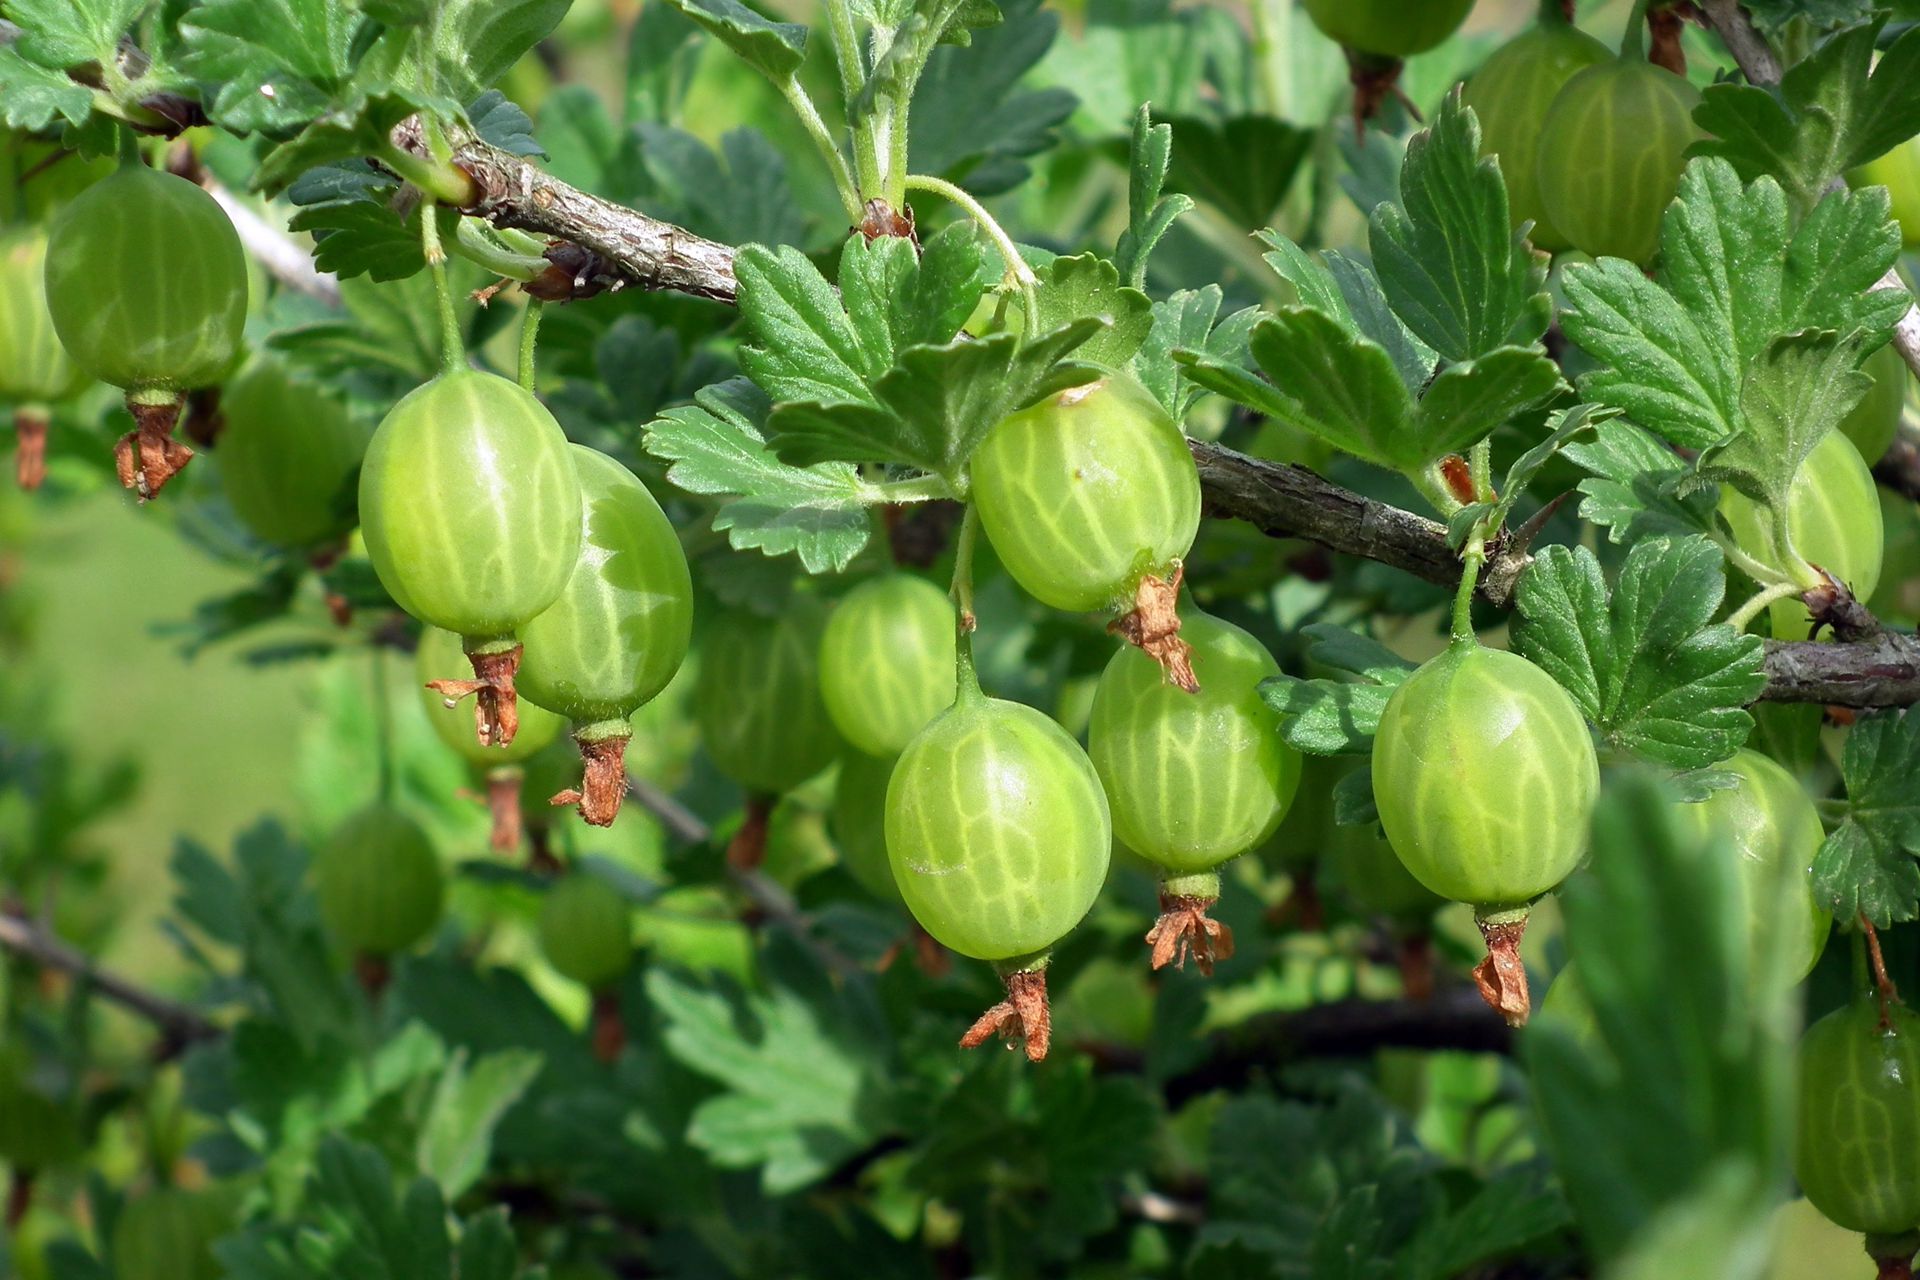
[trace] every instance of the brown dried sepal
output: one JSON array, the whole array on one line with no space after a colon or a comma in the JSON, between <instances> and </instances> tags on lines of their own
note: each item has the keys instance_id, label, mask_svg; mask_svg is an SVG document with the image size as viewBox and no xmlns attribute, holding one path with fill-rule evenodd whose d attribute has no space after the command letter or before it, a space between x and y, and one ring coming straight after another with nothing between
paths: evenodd
<instances>
[{"instance_id":1,"label":"brown dried sepal","mask_svg":"<svg viewBox=\"0 0 1920 1280\"><path fill-rule=\"evenodd\" d=\"M520 794L523 775L518 768L506 767L489 771L486 781L486 803L491 822L489 846L494 852L510 853L519 847L523 832Z\"/></svg>"},{"instance_id":2,"label":"brown dried sepal","mask_svg":"<svg viewBox=\"0 0 1920 1280\"><path fill-rule=\"evenodd\" d=\"M741 825L730 840L725 854L727 866L734 871L747 872L758 870L764 862L770 821L776 797L756 792L746 798Z\"/></svg>"},{"instance_id":3,"label":"brown dried sepal","mask_svg":"<svg viewBox=\"0 0 1920 1280\"><path fill-rule=\"evenodd\" d=\"M37 490L44 481L46 442L49 423L44 411L29 407L21 407L14 413L13 422L17 441L16 464L16 476L19 487L27 491Z\"/></svg>"},{"instance_id":4,"label":"brown dried sepal","mask_svg":"<svg viewBox=\"0 0 1920 1280\"><path fill-rule=\"evenodd\" d=\"M1920 1231L1908 1231L1896 1234L1868 1233L1865 1239L1865 1251L1876 1263L1878 1280L1913 1280L1913 1263L1917 1252L1920 1252Z\"/></svg>"},{"instance_id":5,"label":"brown dried sepal","mask_svg":"<svg viewBox=\"0 0 1920 1280\"><path fill-rule=\"evenodd\" d=\"M1850 588L1820 566L1814 565L1824 580L1823 584L1804 593L1801 598L1813 622L1811 634L1816 636L1822 627L1830 628L1835 639L1845 643L1869 640L1881 634L1883 630L1881 623L1865 605L1856 598Z\"/></svg>"},{"instance_id":6,"label":"brown dried sepal","mask_svg":"<svg viewBox=\"0 0 1920 1280\"><path fill-rule=\"evenodd\" d=\"M896 210L883 200L875 198L866 201L861 221L857 228L867 241L888 237L907 239L917 244L914 215L911 208Z\"/></svg>"},{"instance_id":7,"label":"brown dried sepal","mask_svg":"<svg viewBox=\"0 0 1920 1280\"><path fill-rule=\"evenodd\" d=\"M184 468L195 454L191 447L173 437L172 431L180 416L183 402L152 404L137 402L129 398L127 407L135 422L135 430L122 437L115 446L116 470L123 487L135 492L142 503L160 492L167 482Z\"/></svg>"},{"instance_id":8,"label":"brown dried sepal","mask_svg":"<svg viewBox=\"0 0 1920 1280\"><path fill-rule=\"evenodd\" d=\"M1145 574L1136 589L1134 608L1110 622L1107 630L1137 647L1161 665L1168 683L1194 694L1200 687L1191 662L1191 648L1179 635L1181 625L1176 606L1185 568L1176 561L1170 580Z\"/></svg>"},{"instance_id":9,"label":"brown dried sepal","mask_svg":"<svg viewBox=\"0 0 1920 1280\"><path fill-rule=\"evenodd\" d=\"M1165 894L1160 895L1161 915L1145 938L1151 949L1151 967L1156 971L1171 963L1181 970L1190 956L1203 975L1211 976L1216 962L1231 958L1236 947L1230 927L1208 916L1207 910L1218 898Z\"/></svg>"},{"instance_id":10,"label":"brown dried sepal","mask_svg":"<svg viewBox=\"0 0 1920 1280\"><path fill-rule=\"evenodd\" d=\"M1648 61L1682 77L1687 75L1687 64L1682 41L1685 19L1702 20L1698 9L1686 0L1679 0L1675 3L1649 6L1646 16L1649 32Z\"/></svg>"},{"instance_id":11,"label":"brown dried sepal","mask_svg":"<svg viewBox=\"0 0 1920 1280\"><path fill-rule=\"evenodd\" d=\"M1423 1002L1432 998L1435 988L1435 958L1432 936L1424 930L1400 937L1396 955L1397 965L1401 975L1404 994L1409 1000Z\"/></svg>"},{"instance_id":12,"label":"brown dried sepal","mask_svg":"<svg viewBox=\"0 0 1920 1280\"><path fill-rule=\"evenodd\" d=\"M518 730L517 700L513 680L521 660L523 647L516 644L511 649L468 654L476 678L469 680L446 679L429 681L426 687L442 695L449 709L468 696L475 696L476 737L482 747L505 746L512 742Z\"/></svg>"},{"instance_id":13,"label":"brown dried sepal","mask_svg":"<svg viewBox=\"0 0 1920 1280\"><path fill-rule=\"evenodd\" d=\"M1398 58L1386 58L1349 49L1346 53L1349 65L1349 80L1354 92L1353 115L1356 141L1364 143L1366 124L1376 116L1389 98L1398 100L1415 121L1423 120L1422 114L1398 83L1404 66Z\"/></svg>"},{"instance_id":14,"label":"brown dried sepal","mask_svg":"<svg viewBox=\"0 0 1920 1280\"><path fill-rule=\"evenodd\" d=\"M1039 1062L1046 1057L1050 1043L1050 1012L1044 968L1014 972L1003 975L1008 997L982 1014L959 1041L961 1048L976 1048L998 1035L1012 1045L1022 1043L1029 1061Z\"/></svg>"},{"instance_id":15,"label":"brown dried sepal","mask_svg":"<svg viewBox=\"0 0 1920 1280\"><path fill-rule=\"evenodd\" d=\"M615 987L594 993L590 1037L594 1055L599 1062L610 1065L617 1060L626 1042L626 1036L619 993Z\"/></svg>"},{"instance_id":16,"label":"brown dried sepal","mask_svg":"<svg viewBox=\"0 0 1920 1280\"><path fill-rule=\"evenodd\" d=\"M1524 915L1517 919L1500 921L1482 920L1478 922L1489 953L1472 971L1473 980L1486 1003L1502 1015L1509 1026L1520 1027L1528 1023L1531 1007L1530 995L1525 970L1519 952L1527 921Z\"/></svg>"},{"instance_id":17,"label":"brown dried sepal","mask_svg":"<svg viewBox=\"0 0 1920 1280\"><path fill-rule=\"evenodd\" d=\"M557 806L577 806L583 820L592 826L611 827L619 813L629 785L623 757L629 739L622 737L609 737L592 740L575 738L583 759L583 782L581 788L564 790L551 797L550 804Z\"/></svg>"}]
</instances>

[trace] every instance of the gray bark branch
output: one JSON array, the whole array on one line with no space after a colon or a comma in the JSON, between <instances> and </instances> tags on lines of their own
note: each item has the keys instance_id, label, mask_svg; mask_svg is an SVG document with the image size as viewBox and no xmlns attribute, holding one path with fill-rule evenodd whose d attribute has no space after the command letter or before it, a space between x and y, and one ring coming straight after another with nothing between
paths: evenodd
<instances>
[{"instance_id":1,"label":"gray bark branch","mask_svg":"<svg viewBox=\"0 0 1920 1280\"><path fill-rule=\"evenodd\" d=\"M12 913L0 912L0 948L18 955L42 967L68 973L104 997L155 1025L164 1034L167 1050L176 1050L194 1042L214 1038L222 1034L218 1026L194 1009L144 989L124 977L96 967L90 957L66 943L34 921Z\"/></svg>"}]
</instances>

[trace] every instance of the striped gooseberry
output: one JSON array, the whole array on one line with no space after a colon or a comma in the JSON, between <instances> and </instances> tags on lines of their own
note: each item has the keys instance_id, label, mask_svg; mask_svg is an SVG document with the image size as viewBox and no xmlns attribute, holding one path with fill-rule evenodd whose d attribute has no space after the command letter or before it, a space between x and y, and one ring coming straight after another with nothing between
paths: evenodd
<instances>
[{"instance_id":1,"label":"striped gooseberry","mask_svg":"<svg viewBox=\"0 0 1920 1280\"><path fill-rule=\"evenodd\" d=\"M1831 431L1810 453L1789 483L1785 528L1794 555L1845 584L1859 599L1871 598L1880 580L1884 551L1884 533L1873 475L1858 451L1844 434ZM1773 569L1789 574L1787 553L1780 548L1764 509L1729 485L1722 485L1719 507L1740 550ZM1775 638L1804 639L1811 633L1812 619L1801 599L1775 600L1768 609Z\"/></svg>"},{"instance_id":2,"label":"striped gooseberry","mask_svg":"<svg viewBox=\"0 0 1920 1280\"><path fill-rule=\"evenodd\" d=\"M832 812L832 831L843 865L856 882L876 897L889 902L902 901L887 854L885 834L886 796L896 757L871 756L851 750L842 757Z\"/></svg>"},{"instance_id":3,"label":"striped gooseberry","mask_svg":"<svg viewBox=\"0 0 1920 1280\"><path fill-rule=\"evenodd\" d=\"M331 833L318 851L313 868L316 895L322 920L346 950L357 956L384 958L410 949L430 933L440 918L445 884L438 857L427 832L413 819L389 805L376 803L350 816Z\"/></svg>"},{"instance_id":4,"label":"striped gooseberry","mask_svg":"<svg viewBox=\"0 0 1920 1280\"><path fill-rule=\"evenodd\" d=\"M1898 348L1889 343L1868 357L1860 367L1874 381L1860 402L1839 424L1839 430L1851 441L1867 463L1875 463L1886 453L1897 433L1903 416L1911 372Z\"/></svg>"},{"instance_id":5,"label":"striped gooseberry","mask_svg":"<svg viewBox=\"0 0 1920 1280\"><path fill-rule=\"evenodd\" d=\"M1423 0L1411 5L1399 0L1305 0L1305 7L1316 28L1348 49L1384 57L1403 58L1435 48L1463 24L1475 0Z\"/></svg>"},{"instance_id":6,"label":"striped gooseberry","mask_svg":"<svg viewBox=\"0 0 1920 1280\"><path fill-rule=\"evenodd\" d=\"M1920 137L1908 139L1848 175L1852 186L1883 185L1889 192L1892 216L1901 228L1903 242L1908 249L1920 248Z\"/></svg>"},{"instance_id":7,"label":"striped gooseberry","mask_svg":"<svg viewBox=\"0 0 1920 1280\"><path fill-rule=\"evenodd\" d=\"M1597 758L1586 723L1569 694L1545 672L1522 657L1459 640L1407 677L1393 692L1381 716L1371 758L1373 791L1386 837L1413 877L1439 896L1472 905L1490 952L1474 973L1483 995L1515 1025L1525 1022L1530 1000L1518 949L1532 900L1555 887L1577 866L1586 846L1589 814L1598 790Z\"/></svg>"},{"instance_id":8,"label":"striped gooseberry","mask_svg":"<svg viewBox=\"0 0 1920 1280\"><path fill-rule=\"evenodd\" d=\"M371 435L371 426L357 418L342 400L312 382L297 378L280 359L259 355L222 391L220 407L223 424L218 438L217 461L222 490L241 521L261 540L288 550L310 550L343 538L356 524L357 475Z\"/></svg>"},{"instance_id":9,"label":"striped gooseberry","mask_svg":"<svg viewBox=\"0 0 1920 1280\"><path fill-rule=\"evenodd\" d=\"M56 334L47 308L44 278L47 237L39 228L25 228L0 235L0 400L13 404L17 443L16 476L21 488L36 489L44 477L45 441L51 405L80 393L92 380L70 359Z\"/></svg>"},{"instance_id":10,"label":"striped gooseberry","mask_svg":"<svg viewBox=\"0 0 1920 1280\"><path fill-rule=\"evenodd\" d=\"M962 1046L975 1047L998 1033L1023 1039L1030 1060L1045 1058L1050 1037L1045 971L1052 947L1084 918L1103 883L1111 854L1112 829L1107 799L1087 754L1055 722L1031 707L988 697L980 691L964 648L956 701L910 743L894 767L886 798L885 844L899 892L921 927L952 951L993 963L1007 985L1008 998L985 1013L962 1038Z\"/></svg>"},{"instance_id":11,"label":"striped gooseberry","mask_svg":"<svg viewBox=\"0 0 1920 1280\"><path fill-rule=\"evenodd\" d=\"M972 455L971 492L984 531L1006 569L1027 592L1050 607L1077 612L1124 609L1114 628L1162 662L1174 682L1191 685L1174 610L1184 557L1196 536L1201 507L1198 473L1178 423L1151 394L1129 377L1115 374L1054 394L998 423Z\"/></svg>"},{"instance_id":12,"label":"striped gooseberry","mask_svg":"<svg viewBox=\"0 0 1920 1280\"><path fill-rule=\"evenodd\" d=\"M1657 252L1662 217L1677 188L1688 147L1700 136L1690 117L1700 93L1684 79L1665 69L1635 57L1618 57L1576 72L1554 97L1540 126L1534 167L1542 211L1555 229L1576 249L1596 257L1613 255L1645 266Z\"/></svg>"},{"instance_id":13,"label":"striped gooseberry","mask_svg":"<svg viewBox=\"0 0 1920 1280\"><path fill-rule=\"evenodd\" d=\"M1809 869L1825 837L1817 809L1792 774L1770 758L1747 748L1714 767L1735 775L1739 785L1712 791L1703 802L1681 805L1681 812L1700 834L1713 834L1728 842L1735 857L1747 935L1756 970L1775 962L1762 951L1777 952L1778 971L1794 982L1807 975L1824 948L1831 926L1830 916L1814 899ZM1795 927L1783 936L1775 922L1791 920Z\"/></svg>"},{"instance_id":14,"label":"striped gooseberry","mask_svg":"<svg viewBox=\"0 0 1920 1280\"><path fill-rule=\"evenodd\" d=\"M1814 1022L1801 1039L1794 1174L1806 1198L1832 1222L1871 1237L1904 1235L1920 1228L1920 1017L1899 1003L1867 994Z\"/></svg>"},{"instance_id":15,"label":"striped gooseberry","mask_svg":"<svg viewBox=\"0 0 1920 1280\"><path fill-rule=\"evenodd\" d=\"M603 990L622 976L631 963L633 951L631 909L625 897L609 882L590 873L576 871L558 880L545 893L539 913L537 931L542 954L558 973L594 991Z\"/></svg>"},{"instance_id":16,"label":"striped gooseberry","mask_svg":"<svg viewBox=\"0 0 1920 1280\"><path fill-rule=\"evenodd\" d=\"M1279 738L1275 714L1258 692L1261 681L1280 674L1279 665L1254 637L1236 625L1193 611L1183 627L1200 690L1192 694L1166 684L1157 665L1143 653L1126 647L1113 655L1100 679L1092 707L1088 752L1110 803L1114 833L1128 847L1160 869L1161 916L1148 936L1154 969L1192 956L1204 974L1233 951L1232 933L1206 913L1221 892L1218 867L1271 836L1291 803L1300 779L1300 756Z\"/></svg>"},{"instance_id":17,"label":"striped gooseberry","mask_svg":"<svg viewBox=\"0 0 1920 1280\"><path fill-rule=\"evenodd\" d=\"M811 597L797 597L775 619L735 610L717 617L703 636L699 677L694 697L695 714L704 747L722 772L752 792L780 794L825 769L839 755L842 744L821 698L818 657L826 620L825 609Z\"/></svg>"},{"instance_id":18,"label":"striped gooseberry","mask_svg":"<svg viewBox=\"0 0 1920 1280\"><path fill-rule=\"evenodd\" d=\"M836 728L854 749L872 756L895 757L933 717L952 703L954 694L956 616L946 593L925 579L902 573L889 573L856 586L835 607L825 626L820 653L820 683L823 702Z\"/></svg>"},{"instance_id":19,"label":"striped gooseberry","mask_svg":"<svg viewBox=\"0 0 1920 1280\"><path fill-rule=\"evenodd\" d=\"M215 383L232 368L239 351L248 298L246 257L234 227L213 197L192 181L136 164L126 164L73 198L52 224L45 262L46 301L61 342L72 359L91 376L124 389L137 428L118 444L116 459L122 483L145 499L157 491L192 457L192 450L171 436L186 390Z\"/></svg>"},{"instance_id":20,"label":"striped gooseberry","mask_svg":"<svg viewBox=\"0 0 1920 1280\"><path fill-rule=\"evenodd\" d=\"M581 493L580 556L563 590L553 604L519 629L525 649L516 680L527 701L567 718L586 765L582 786L554 798L578 803L582 817L592 825L609 826L617 816L627 785L623 753L633 731L628 717L663 690L679 670L690 645L694 595L689 568L676 531L647 487L617 460L577 444L572 447Z\"/></svg>"},{"instance_id":21,"label":"striped gooseberry","mask_svg":"<svg viewBox=\"0 0 1920 1280\"><path fill-rule=\"evenodd\" d=\"M1496 50L1466 83L1462 102L1475 110L1481 129L1483 154L1497 155L1508 192L1510 218L1515 227L1531 221L1531 242L1541 249L1560 250L1571 244L1546 215L1536 174L1539 135L1548 108L1564 84L1582 69L1610 60L1614 55L1605 44L1577 29L1550 6L1539 24Z\"/></svg>"},{"instance_id":22,"label":"striped gooseberry","mask_svg":"<svg viewBox=\"0 0 1920 1280\"><path fill-rule=\"evenodd\" d=\"M477 734L485 746L511 742L518 724L513 678L521 653L516 631L555 602L579 558L582 521L580 487L565 435L545 406L516 383L488 373L464 369L442 374L409 393L384 417L370 442L360 475L359 512L368 554L384 587L414 618L461 635L475 678L437 680L440 690L456 698L477 695Z\"/></svg>"}]
</instances>

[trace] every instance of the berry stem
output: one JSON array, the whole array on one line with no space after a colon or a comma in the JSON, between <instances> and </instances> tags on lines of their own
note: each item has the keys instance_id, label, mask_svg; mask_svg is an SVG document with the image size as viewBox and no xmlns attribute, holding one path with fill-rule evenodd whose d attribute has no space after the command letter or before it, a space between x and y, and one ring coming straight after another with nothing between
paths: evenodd
<instances>
[{"instance_id":1,"label":"berry stem","mask_svg":"<svg viewBox=\"0 0 1920 1280\"><path fill-rule=\"evenodd\" d=\"M428 203L420 211L423 252L433 282L441 331L441 370L443 375L459 371L465 364L464 346L445 267L446 257L440 238L436 205Z\"/></svg>"},{"instance_id":2,"label":"berry stem","mask_svg":"<svg viewBox=\"0 0 1920 1280\"><path fill-rule=\"evenodd\" d=\"M1635 0L1621 45L1620 55L1623 60L1643 60L1646 52L1645 38L1649 0Z\"/></svg>"},{"instance_id":3,"label":"berry stem","mask_svg":"<svg viewBox=\"0 0 1920 1280\"><path fill-rule=\"evenodd\" d=\"M1888 1023L1887 1007L1900 1001L1896 986L1888 974L1877 930L1863 912L1857 919L1864 936L1872 975L1880 1007L1882 1026Z\"/></svg>"},{"instance_id":4,"label":"berry stem","mask_svg":"<svg viewBox=\"0 0 1920 1280\"><path fill-rule=\"evenodd\" d=\"M370 667L371 697L375 726L375 756L378 798L382 803L391 804L394 798L395 782L392 712L385 666L384 646L375 645L370 648Z\"/></svg>"},{"instance_id":5,"label":"berry stem","mask_svg":"<svg viewBox=\"0 0 1920 1280\"><path fill-rule=\"evenodd\" d=\"M919 190L938 195L957 205L979 224L996 246L1003 260L1006 280L1014 284L1021 292L1026 313L1022 341L1036 335L1038 327L1037 278L1021 256L1015 242L993 216L969 193L955 184L931 175L908 175L903 182L905 190Z\"/></svg>"},{"instance_id":6,"label":"berry stem","mask_svg":"<svg viewBox=\"0 0 1920 1280\"><path fill-rule=\"evenodd\" d=\"M42 405L22 405L15 410L13 421L16 435L16 478L20 489L28 491L37 490L44 480L46 439L49 423L49 413Z\"/></svg>"},{"instance_id":7,"label":"berry stem","mask_svg":"<svg viewBox=\"0 0 1920 1280\"><path fill-rule=\"evenodd\" d=\"M520 333L518 368L519 385L530 394L536 393L536 344L541 321L543 317L544 303L538 298L529 297Z\"/></svg>"},{"instance_id":8,"label":"berry stem","mask_svg":"<svg viewBox=\"0 0 1920 1280\"><path fill-rule=\"evenodd\" d=\"M518 766L506 765L488 769L486 776L486 802L490 820L489 848L496 852L511 853L519 847L523 831L520 794L524 773Z\"/></svg>"},{"instance_id":9,"label":"berry stem","mask_svg":"<svg viewBox=\"0 0 1920 1280\"><path fill-rule=\"evenodd\" d=\"M1801 589L1794 583L1775 583L1763 588L1727 617L1726 623L1737 632L1744 631L1759 613L1776 600L1799 595Z\"/></svg>"},{"instance_id":10,"label":"berry stem","mask_svg":"<svg viewBox=\"0 0 1920 1280\"><path fill-rule=\"evenodd\" d=\"M1454 643L1474 643L1476 639L1471 616L1473 598L1479 575L1486 558L1485 543L1481 532L1477 527L1462 554L1463 571L1453 604L1451 624L1451 636Z\"/></svg>"}]
</instances>

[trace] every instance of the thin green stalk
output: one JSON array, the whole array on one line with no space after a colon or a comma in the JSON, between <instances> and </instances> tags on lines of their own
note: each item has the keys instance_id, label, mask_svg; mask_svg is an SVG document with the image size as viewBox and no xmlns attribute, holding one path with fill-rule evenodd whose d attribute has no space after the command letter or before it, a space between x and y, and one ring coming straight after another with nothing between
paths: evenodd
<instances>
[{"instance_id":1,"label":"thin green stalk","mask_svg":"<svg viewBox=\"0 0 1920 1280\"><path fill-rule=\"evenodd\" d=\"M857 224L864 212L859 187L843 155L812 100L795 76L790 76L778 86L827 165L850 221Z\"/></svg>"},{"instance_id":2,"label":"thin green stalk","mask_svg":"<svg viewBox=\"0 0 1920 1280\"><path fill-rule=\"evenodd\" d=\"M536 347L538 331L543 317L544 304L540 299L529 297L520 333L518 372L518 382L530 395L536 391Z\"/></svg>"},{"instance_id":3,"label":"thin green stalk","mask_svg":"<svg viewBox=\"0 0 1920 1280\"><path fill-rule=\"evenodd\" d=\"M1741 549L1729 537L1715 529L1709 535L1719 547L1728 563L1741 571L1758 584L1769 585L1790 581L1786 576L1772 566L1758 560Z\"/></svg>"},{"instance_id":4,"label":"thin green stalk","mask_svg":"<svg viewBox=\"0 0 1920 1280\"><path fill-rule=\"evenodd\" d=\"M873 502L890 504L909 503L944 499L956 496L954 488L945 478L937 475L924 475L901 480L877 482L867 486Z\"/></svg>"},{"instance_id":5,"label":"thin green stalk","mask_svg":"<svg viewBox=\"0 0 1920 1280\"><path fill-rule=\"evenodd\" d=\"M536 253L519 252L508 245L499 233L487 229L476 219L463 217L456 224L452 250L497 276L524 283L534 280L544 273L551 265L547 259Z\"/></svg>"},{"instance_id":6,"label":"thin green stalk","mask_svg":"<svg viewBox=\"0 0 1920 1280\"><path fill-rule=\"evenodd\" d=\"M1469 473L1474 492L1474 499L1480 502L1493 501L1494 495L1491 472L1491 440L1490 436L1473 446L1469 453Z\"/></svg>"},{"instance_id":7,"label":"thin green stalk","mask_svg":"<svg viewBox=\"0 0 1920 1280\"><path fill-rule=\"evenodd\" d=\"M955 561L951 592L957 614L956 665L956 702L977 701L985 697L979 685L973 657L972 638L976 625L973 603L972 563L978 532L977 507L969 501L955 545Z\"/></svg>"},{"instance_id":8,"label":"thin green stalk","mask_svg":"<svg viewBox=\"0 0 1920 1280\"><path fill-rule=\"evenodd\" d=\"M392 712L389 686L386 678L384 646L376 644L370 650L371 692L375 725L375 752L378 800L384 804L392 804L395 792L395 780Z\"/></svg>"},{"instance_id":9,"label":"thin green stalk","mask_svg":"<svg viewBox=\"0 0 1920 1280\"><path fill-rule=\"evenodd\" d=\"M442 247L437 221L437 207L429 203L420 210L423 251L433 281L441 331L442 349L441 374L457 373L465 364L464 346L445 267L445 253Z\"/></svg>"},{"instance_id":10,"label":"thin green stalk","mask_svg":"<svg viewBox=\"0 0 1920 1280\"><path fill-rule=\"evenodd\" d=\"M1726 618L1725 622L1737 632L1744 631L1758 613L1777 600L1799 595L1802 590L1797 584L1787 582L1772 584L1759 591Z\"/></svg>"},{"instance_id":11,"label":"thin green stalk","mask_svg":"<svg viewBox=\"0 0 1920 1280\"><path fill-rule=\"evenodd\" d=\"M120 167L125 168L143 165L143 161L137 136L133 129L123 124L117 131L117 160Z\"/></svg>"},{"instance_id":12,"label":"thin green stalk","mask_svg":"<svg viewBox=\"0 0 1920 1280\"><path fill-rule=\"evenodd\" d=\"M864 82L864 69L857 34L848 0L826 0L830 39L833 49L843 95L849 110L863 88Z\"/></svg>"},{"instance_id":13,"label":"thin green stalk","mask_svg":"<svg viewBox=\"0 0 1920 1280\"><path fill-rule=\"evenodd\" d=\"M1451 623L1451 638L1456 643L1474 643L1476 638L1471 619L1471 607L1480 572L1485 562L1485 546L1481 531L1476 529L1463 553L1463 574L1453 603Z\"/></svg>"},{"instance_id":14,"label":"thin green stalk","mask_svg":"<svg viewBox=\"0 0 1920 1280\"><path fill-rule=\"evenodd\" d=\"M1645 60L1646 16L1649 0L1636 0L1622 42L1620 53L1621 59Z\"/></svg>"},{"instance_id":15,"label":"thin green stalk","mask_svg":"<svg viewBox=\"0 0 1920 1280\"><path fill-rule=\"evenodd\" d=\"M991 214L970 194L951 182L928 175L907 175L902 184L905 190L919 190L939 195L957 205L978 223L994 243L1003 260L1006 275L1021 291L1026 308L1026 333L1031 336L1037 327L1037 279L1020 254L1017 245Z\"/></svg>"},{"instance_id":16,"label":"thin green stalk","mask_svg":"<svg viewBox=\"0 0 1920 1280\"><path fill-rule=\"evenodd\" d=\"M1292 71L1288 40L1283 30L1292 20L1292 8L1288 0L1250 0L1249 15L1252 29L1251 54L1259 71L1261 89L1268 115L1287 119L1292 103Z\"/></svg>"}]
</instances>

